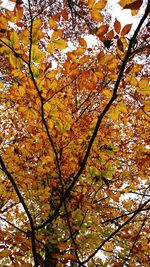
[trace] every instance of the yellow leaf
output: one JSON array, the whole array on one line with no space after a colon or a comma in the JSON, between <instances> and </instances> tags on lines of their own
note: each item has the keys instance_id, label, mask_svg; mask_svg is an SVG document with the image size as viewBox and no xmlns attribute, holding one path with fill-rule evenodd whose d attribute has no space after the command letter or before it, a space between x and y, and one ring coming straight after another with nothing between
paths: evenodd
<instances>
[{"instance_id":1,"label":"yellow leaf","mask_svg":"<svg viewBox=\"0 0 150 267\"><path fill-rule=\"evenodd\" d=\"M120 111L126 114L127 112L126 105L124 103L120 102L119 102L117 106L118 111Z\"/></svg>"},{"instance_id":2,"label":"yellow leaf","mask_svg":"<svg viewBox=\"0 0 150 267\"><path fill-rule=\"evenodd\" d=\"M121 7L123 7L136 1L137 0L120 0L119 3Z\"/></svg>"},{"instance_id":3,"label":"yellow leaf","mask_svg":"<svg viewBox=\"0 0 150 267\"><path fill-rule=\"evenodd\" d=\"M45 57L45 53L40 51L37 45L32 45L31 57L34 62L39 63L43 61Z\"/></svg>"},{"instance_id":4,"label":"yellow leaf","mask_svg":"<svg viewBox=\"0 0 150 267\"><path fill-rule=\"evenodd\" d=\"M118 77L118 74L110 74L109 76L112 80L116 81Z\"/></svg>"},{"instance_id":5,"label":"yellow leaf","mask_svg":"<svg viewBox=\"0 0 150 267\"><path fill-rule=\"evenodd\" d=\"M4 85L3 82L0 81L0 89L2 89Z\"/></svg>"},{"instance_id":6,"label":"yellow leaf","mask_svg":"<svg viewBox=\"0 0 150 267\"><path fill-rule=\"evenodd\" d=\"M114 61L115 60L116 60L115 56L110 54L106 55L104 58L103 56L102 62L103 64L107 64Z\"/></svg>"},{"instance_id":7,"label":"yellow leaf","mask_svg":"<svg viewBox=\"0 0 150 267\"><path fill-rule=\"evenodd\" d=\"M133 10L132 8L131 13L131 15L134 16L138 14L139 10L137 9L138 10Z\"/></svg>"},{"instance_id":8,"label":"yellow leaf","mask_svg":"<svg viewBox=\"0 0 150 267\"><path fill-rule=\"evenodd\" d=\"M9 59L10 63L14 69L15 67L16 69L16 64L17 60L15 56L11 54L10 54Z\"/></svg>"},{"instance_id":9,"label":"yellow leaf","mask_svg":"<svg viewBox=\"0 0 150 267\"><path fill-rule=\"evenodd\" d=\"M47 78L49 78L50 79L55 77L57 73L58 74L59 73L58 69L54 69L56 70L53 70L47 74Z\"/></svg>"},{"instance_id":10,"label":"yellow leaf","mask_svg":"<svg viewBox=\"0 0 150 267\"><path fill-rule=\"evenodd\" d=\"M113 61L112 63L108 65L109 70L111 70L111 71L116 69L117 68L117 64L118 62L117 61Z\"/></svg>"},{"instance_id":11,"label":"yellow leaf","mask_svg":"<svg viewBox=\"0 0 150 267\"><path fill-rule=\"evenodd\" d=\"M10 250L6 249L2 250L4 251L0 251L0 259L7 257L12 254Z\"/></svg>"},{"instance_id":12,"label":"yellow leaf","mask_svg":"<svg viewBox=\"0 0 150 267\"><path fill-rule=\"evenodd\" d=\"M103 22L103 15L98 11L91 11L91 15L93 20L97 22Z\"/></svg>"},{"instance_id":13,"label":"yellow leaf","mask_svg":"<svg viewBox=\"0 0 150 267\"><path fill-rule=\"evenodd\" d=\"M106 89L104 91L103 89L103 94L107 96L109 99L112 95L112 92L110 90Z\"/></svg>"},{"instance_id":14,"label":"yellow leaf","mask_svg":"<svg viewBox=\"0 0 150 267\"><path fill-rule=\"evenodd\" d=\"M40 19L35 19L33 22L33 29L39 29L42 25L42 20Z\"/></svg>"},{"instance_id":15,"label":"yellow leaf","mask_svg":"<svg viewBox=\"0 0 150 267\"><path fill-rule=\"evenodd\" d=\"M19 41L18 35L16 31L12 31L10 35L10 46L16 49L20 48L19 47L19 44L18 39Z\"/></svg>"},{"instance_id":16,"label":"yellow leaf","mask_svg":"<svg viewBox=\"0 0 150 267\"><path fill-rule=\"evenodd\" d=\"M12 22L14 22L14 15L13 11L11 11L7 9L5 11L6 17L9 19L6 19ZM16 22L16 23L18 27L18 22ZM22 27L24 25L23 23Z\"/></svg>"},{"instance_id":17,"label":"yellow leaf","mask_svg":"<svg viewBox=\"0 0 150 267\"><path fill-rule=\"evenodd\" d=\"M19 85L18 90L20 94L20 96L24 96L25 92L25 90L24 86L20 86Z\"/></svg>"},{"instance_id":18,"label":"yellow leaf","mask_svg":"<svg viewBox=\"0 0 150 267\"><path fill-rule=\"evenodd\" d=\"M50 19L48 22L51 29L52 29L56 30L57 28L57 22L55 21L56 20Z\"/></svg>"},{"instance_id":19,"label":"yellow leaf","mask_svg":"<svg viewBox=\"0 0 150 267\"><path fill-rule=\"evenodd\" d=\"M93 4L94 6L95 0L88 0L88 7L91 8L92 8Z\"/></svg>"},{"instance_id":20,"label":"yellow leaf","mask_svg":"<svg viewBox=\"0 0 150 267\"><path fill-rule=\"evenodd\" d=\"M143 95L150 95L150 86L149 86L145 88L138 88L137 91Z\"/></svg>"},{"instance_id":21,"label":"yellow leaf","mask_svg":"<svg viewBox=\"0 0 150 267\"><path fill-rule=\"evenodd\" d=\"M104 8L106 5L107 1L105 0L101 0L97 2L95 2L97 3L93 5L92 8L94 10L100 10L104 9Z\"/></svg>"},{"instance_id":22,"label":"yellow leaf","mask_svg":"<svg viewBox=\"0 0 150 267\"><path fill-rule=\"evenodd\" d=\"M54 41L59 38L62 37L63 33L63 31L59 29L60 30L55 30L52 35L51 40L52 41Z\"/></svg>"},{"instance_id":23,"label":"yellow leaf","mask_svg":"<svg viewBox=\"0 0 150 267\"><path fill-rule=\"evenodd\" d=\"M149 82L148 78L146 79L145 77L143 80L142 78L139 82L139 87L145 89L147 86L148 88Z\"/></svg>"},{"instance_id":24,"label":"yellow leaf","mask_svg":"<svg viewBox=\"0 0 150 267\"><path fill-rule=\"evenodd\" d=\"M85 54L83 53L87 50L84 48L78 47L73 53L76 55L80 55Z\"/></svg>"},{"instance_id":25,"label":"yellow leaf","mask_svg":"<svg viewBox=\"0 0 150 267\"><path fill-rule=\"evenodd\" d=\"M119 116L119 113L117 108L115 108L110 114L110 115L113 120L117 120Z\"/></svg>"},{"instance_id":26,"label":"yellow leaf","mask_svg":"<svg viewBox=\"0 0 150 267\"><path fill-rule=\"evenodd\" d=\"M142 103L144 106L144 110L149 112L150 110L150 100L143 100Z\"/></svg>"},{"instance_id":27,"label":"yellow leaf","mask_svg":"<svg viewBox=\"0 0 150 267\"><path fill-rule=\"evenodd\" d=\"M65 40L61 39L59 40L54 41L54 43L57 49L63 50L64 49L67 47L67 42Z\"/></svg>"},{"instance_id":28,"label":"yellow leaf","mask_svg":"<svg viewBox=\"0 0 150 267\"><path fill-rule=\"evenodd\" d=\"M102 71L96 71L95 74L98 78L103 79L104 75Z\"/></svg>"},{"instance_id":29,"label":"yellow leaf","mask_svg":"<svg viewBox=\"0 0 150 267\"><path fill-rule=\"evenodd\" d=\"M1 13L0 22L0 29L7 29L8 21L6 18L7 17L4 17Z\"/></svg>"},{"instance_id":30,"label":"yellow leaf","mask_svg":"<svg viewBox=\"0 0 150 267\"><path fill-rule=\"evenodd\" d=\"M49 88L50 89L54 90L55 89L56 89L58 84L57 80L54 80L51 84Z\"/></svg>"},{"instance_id":31,"label":"yellow leaf","mask_svg":"<svg viewBox=\"0 0 150 267\"><path fill-rule=\"evenodd\" d=\"M39 68L36 68L38 67L33 64L32 65L32 70L34 77L38 77L39 75Z\"/></svg>"},{"instance_id":32,"label":"yellow leaf","mask_svg":"<svg viewBox=\"0 0 150 267\"><path fill-rule=\"evenodd\" d=\"M138 73L137 74L142 70L143 66L142 64L134 64L132 68L132 72L134 73Z\"/></svg>"},{"instance_id":33,"label":"yellow leaf","mask_svg":"<svg viewBox=\"0 0 150 267\"><path fill-rule=\"evenodd\" d=\"M136 76L130 75L126 75L126 79L131 85L136 87L138 84L138 82L136 78L134 77Z\"/></svg>"},{"instance_id":34,"label":"yellow leaf","mask_svg":"<svg viewBox=\"0 0 150 267\"><path fill-rule=\"evenodd\" d=\"M49 48L47 49L50 54L53 54L55 50L54 45L53 43L49 43L47 47Z\"/></svg>"},{"instance_id":35,"label":"yellow leaf","mask_svg":"<svg viewBox=\"0 0 150 267\"><path fill-rule=\"evenodd\" d=\"M44 105L44 107L45 111L46 111L50 112L51 108L51 104L48 102L47 101Z\"/></svg>"}]
</instances>

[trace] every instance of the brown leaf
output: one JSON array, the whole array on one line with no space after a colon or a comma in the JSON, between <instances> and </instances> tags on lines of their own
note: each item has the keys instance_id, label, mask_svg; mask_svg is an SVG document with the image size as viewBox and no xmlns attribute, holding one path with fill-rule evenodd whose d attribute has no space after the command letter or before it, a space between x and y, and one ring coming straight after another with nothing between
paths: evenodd
<instances>
[{"instance_id":1,"label":"brown leaf","mask_svg":"<svg viewBox=\"0 0 150 267\"><path fill-rule=\"evenodd\" d=\"M120 51L124 52L124 49L122 41L119 39L117 41L117 45Z\"/></svg>"},{"instance_id":2,"label":"brown leaf","mask_svg":"<svg viewBox=\"0 0 150 267\"><path fill-rule=\"evenodd\" d=\"M75 261L77 260L77 257L75 255L68 253L66 253L63 257L68 260Z\"/></svg>"},{"instance_id":3,"label":"brown leaf","mask_svg":"<svg viewBox=\"0 0 150 267\"><path fill-rule=\"evenodd\" d=\"M123 7L123 9L127 9L136 10L140 8L143 2L143 0L138 0L130 4L128 4Z\"/></svg>"}]
</instances>

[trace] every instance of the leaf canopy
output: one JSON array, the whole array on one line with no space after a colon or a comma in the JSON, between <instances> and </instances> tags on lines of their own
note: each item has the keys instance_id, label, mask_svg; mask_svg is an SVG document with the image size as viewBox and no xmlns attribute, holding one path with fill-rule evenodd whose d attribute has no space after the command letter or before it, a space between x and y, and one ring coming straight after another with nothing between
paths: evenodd
<instances>
[{"instance_id":1,"label":"leaf canopy","mask_svg":"<svg viewBox=\"0 0 150 267\"><path fill-rule=\"evenodd\" d=\"M1 0L0 19L0 131L0 218L2 226L0 230L0 266L42 267L89 266L149 266L149 204L150 200L149 185L150 152L149 139L150 102L149 97L150 92L148 72L148 26L147 19L149 11L148 3L143 5L144 13L140 15L140 8L143 1L119 1L120 6L131 10L133 15L138 14L138 24L135 30L131 31L132 24L126 24L123 28L117 17L113 21L111 11L108 7L106 0L98 1L93 0L85 1L51 1L43 0L33 1L12 0L12 9L4 8Z\"/></svg>"}]
</instances>

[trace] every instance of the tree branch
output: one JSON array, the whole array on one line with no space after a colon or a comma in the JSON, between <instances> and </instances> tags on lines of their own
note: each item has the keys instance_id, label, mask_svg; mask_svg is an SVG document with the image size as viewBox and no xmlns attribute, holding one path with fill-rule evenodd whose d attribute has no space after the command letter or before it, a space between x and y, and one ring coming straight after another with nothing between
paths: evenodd
<instances>
[{"instance_id":1,"label":"tree branch","mask_svg":"<svg viewBox=\"0 0 150 267\"><path fill-rule=\"evenodd\" d=\"M6 219L0 216L0 220L3 220L4 221L11 226L17 230L21 232L26 235L27 235L27 232L16 226L12 223Z\"/></svg>"},{"instance_id":2,"label":"tree branch","mask_svg":"<svg viewBox=\"0 0 150 267\"><path fill-rule=\"evenodd\" d=\"M148 210L147 213L143 221L142 222L141 226L136 236L131 248L128 255L125 259L123 263L120 267L123 267L126 262L130 261L130 257L131 257L133 251L137 241L138 241L139 237L144 226L148 215Z\"/></svg>"},{"instance_id":3,"label":"tree branch","mask_svg":"<svg viewBox=\"0 0 150 267\"><path fill-rule=\"evenodd\" d=\"M31 236L32 248L33 258L34 256L35 267L38 267L38 260L36 252L35 234L35 229L33 220L31 215L25 202L23 197L20 192L16 183L10 172L8 170L1 156L0 157L0 162L2 169L3 173L4 172L8 179L11 183L24 209L29 221L31 229Z\"/></svg>"}]
</instances>

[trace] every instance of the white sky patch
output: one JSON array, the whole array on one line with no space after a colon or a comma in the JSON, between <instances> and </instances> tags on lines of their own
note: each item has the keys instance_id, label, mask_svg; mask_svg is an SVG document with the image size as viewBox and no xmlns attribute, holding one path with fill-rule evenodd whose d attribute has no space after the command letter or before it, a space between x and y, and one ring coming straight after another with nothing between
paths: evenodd
<instances>
[{"instance_id":1,"label":"white sky patch","mask_svg":"<svg viewBox=\"0 0 150 267\"><path fill-rule=\"evenodd\" d=\"M136 19L131 15L131 11L127 9L122 9L122 8L119 4L117 0L108 0L108 6L112 11L112 19L113 21L116 17L119 20L122 26L122 27L127 24L135 22L136 23L137 21L137 17Z\"/></svg>"},{"instance_id":2,"label":"white sky patch","mask_svg":"<svg viewBox=\"0 0 150 267\"><path fill-rule=\"evenodd\" d=\"M8 0L4 0L1 2L3 2L0 6L3 6L1 7L6 8L10 10L14 10L13 9L15 5L15 2L12 2Z\"/></svg>"}]
</instances>

